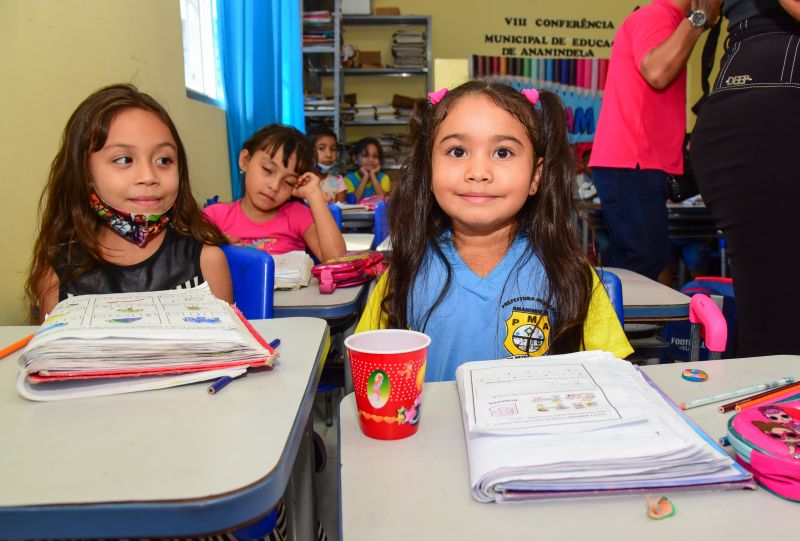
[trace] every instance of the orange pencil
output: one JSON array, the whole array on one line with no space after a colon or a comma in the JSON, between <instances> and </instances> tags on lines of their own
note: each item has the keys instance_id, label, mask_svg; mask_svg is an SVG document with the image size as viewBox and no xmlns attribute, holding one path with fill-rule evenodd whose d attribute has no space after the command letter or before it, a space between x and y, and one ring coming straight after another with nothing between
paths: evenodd
<instances>
[{"instance_id":1,"label":"orange pencil","mask_svg":"<svg viewBox=\"0 0 800 541\"><path fill-rule=\"evenodd\" d=\"M23 348L30 342L34 335L35 334L31 334L4 348L0 349L0 359L1 359Z\"/></svg>"},{"instance_id":2,"label":"orange pencil","mask_svg":"<svg viewBox=\"0 0 800 541\"><path fill-rule=\"evenodd\" d=\"M774 393L750 400L738 405L734 408L737 413L747 408L762 404L767 402L780 400L797 394L800 390L796 388L792 389L776 389Z\"/></svg>"},{"instance_id":3,"label":"orange pencil","mask_svg":"<svg viewBox=\"0 0 800 541\"><path fill-rule=\"evenodd\" d=\"M742 399L729 403L719 407L719 413L725 413L729 411L735 410L736 407L763 397L771 397L777 394L793 390L800 392L800 382L795 382L773 389Z\"/></svg>"}]
</instances>

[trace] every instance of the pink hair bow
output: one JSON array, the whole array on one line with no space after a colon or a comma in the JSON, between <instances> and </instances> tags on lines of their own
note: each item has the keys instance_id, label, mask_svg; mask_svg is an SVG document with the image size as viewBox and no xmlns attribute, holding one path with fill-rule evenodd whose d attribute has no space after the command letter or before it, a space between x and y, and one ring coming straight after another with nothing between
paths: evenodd
<instances>
[{"instance_id":1,"label":"pink hair bow","mask_svg":"<svg viewBox=\"0 0 800 541\"><path fill-rule=\"evenodd\" d=\"M539 92L534 88L526 88L520 91L524 96L531 104L535 106L539 99Z\"/></svg>"},{"instance_id":2,"label":"pink hair bow","mask_svg":"<svg viewBox=\"0 0 800 541\"><path fill-rule=\"evenodd\" d=\"M448 90L445 86L443 88L427 94L430 101L432 105L438 104L444 97L447 94Z\"/></svg>"}]
</instances>

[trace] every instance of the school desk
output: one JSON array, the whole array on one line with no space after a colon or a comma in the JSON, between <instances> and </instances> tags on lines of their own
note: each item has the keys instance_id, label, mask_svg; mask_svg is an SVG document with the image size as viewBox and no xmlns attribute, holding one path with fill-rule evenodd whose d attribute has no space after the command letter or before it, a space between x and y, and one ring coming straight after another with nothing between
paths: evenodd
<instances>
[{"instance_id":1,"label":"school desk","mask_svg":"<svg viewBox=\"0 0 800 541\"><path fill-rule=\"evenodd\" d=\"M329 320L346 317L356 314L362 307L366 298L367 287L363 285L344 288L337 288L332 294L322 294L319 290L319 283L316 278L312 278L309 286L293 290L274 291L274 317L278 318L291 317L314 317Z\"/></svg>"},{"instance_id":2,"label":"school desk","mask_svg":"<svg viewBox=\"0 0 800 541\"><path fill-rule=\"evenodd\" d=\"M605 269L617 275L622 283L624 319L626 323L645 322L664 322L674 320L688 319L690 297L678 291L637 273L626 269L611 267L598 267L598 271Z\"/></svg>"},{"instance_id":3,"label":"school desk","mask_svg":"<svg viewBox=\"0 0 800 541\"><path fill-rule=\"evenodd\" d=\"M343 233L343 237L345 241L347 251L359 251L370 250L372 246L374 238L374 234L370 233Z\"/></svg>"},{"instance_id":4,"label":"school desk","mask_svg":"<svg viewBox=\"0 0 800 541\"><path fill-rule=\"evenodd\" d=\"M342 215L344 229L365 228L372 228L374 223L374 210L366 210L360 209L358 210L343 210Z\"/></svg>"},{"instance_id":5,"label":"school desk","mask_svg":"<svg viewBox=\"0 0 800 541\"><path fill-rule=\"evenodd\" d=\"M726 252L726 244L705 204L687 205L680 203L667 203L668 233L670 239L710 240L715 238L720 254L720 276L726 276L728 272ZM584 219L579 220L581 242L584 253L588 252L590 241L590 229L601 231L606 230L600 205L592 203L578 203L579 208L585 212Z\"/></svg>"},{"instance_id":6,"label":"school desk","mask_svg":"<svg viewBox=\"0 0 800 541\"><path fill-rule=\"evenodd\" d=\"M358 427L353 393L347 396L340 406L340 454L341 540L379 539L383 541L477 539L660 541L675 540L722 541L753 539L788 539L795 535L799 505L774 496L764 489L702 492L658 491L654 495L667 495L677 508L675 516L658 521L647 518L644 495L546 501L499 505L475 502L471 495L461 410L455 382L425 383L419 432L405 440L379 441L364 436ZM769 357L644 366L644 370L673 400L680 402L790 375L800 378L800 356ZM714 439L725 434L728 414L719 414L716 403L685 412ZM683 380L680 374L686 368L701 368L709 374L708 382L694 383Z\"/></svg>"},{"instance_id":7,"label":"school desk","mask_svg":"<svg viewBox=\"0 0 800 541\"><path fill-rule=\"evenodd\" d=\"M182 537L226 530L264 515L287 493L287 519L294 524L299 539L313 539L315 530L312 485L313 458L310 434L310 416L321 367L328 345L328 325L321 319L293 318L253 321L255 328L267 339L281 338L280 356L271 372L253 372L230 383L221 393L212 396L207 393L208 382L169 389L113 396L52 402L31 402L19 397L15 389L19 352L0 361L0 539ZM0 327L0 343L8 344L31 332L31 327Z\"/></svg>"}]
</instances>

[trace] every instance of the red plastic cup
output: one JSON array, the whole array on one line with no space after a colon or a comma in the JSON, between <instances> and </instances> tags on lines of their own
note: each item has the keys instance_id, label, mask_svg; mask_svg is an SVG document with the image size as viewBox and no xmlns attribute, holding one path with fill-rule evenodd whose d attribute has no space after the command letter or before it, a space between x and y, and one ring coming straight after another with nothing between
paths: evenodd
<instances>
[{"instance_id":1,"label":"red plastic cup","mask_svg":"<svg viewBox=\"0 0 800 541\"><path fill-rule=\"evenodd\" d=\"M365 436L385 440L400 439L413 435L418 428L427 354L430 338L425 334L413 331L392 329L372 331L352 335L344 341L348 350L360 426Z\"/></svg>"}]
</instances>

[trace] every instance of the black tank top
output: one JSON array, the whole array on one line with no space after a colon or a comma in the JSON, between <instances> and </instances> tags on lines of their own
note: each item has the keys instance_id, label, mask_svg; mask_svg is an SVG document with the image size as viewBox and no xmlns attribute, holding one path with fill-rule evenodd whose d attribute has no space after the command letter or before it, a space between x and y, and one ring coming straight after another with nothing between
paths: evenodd
<instances>
[{"instance_id":1,"label":"black tank top","mask_svg":"<svg viewBox=\"0 0 800 541\"><path fill-rule=\"evenodd\" d=\"M61 281L59 291L59 301L73 295L135 292L164 290L196 287L204 282L200 266L200 255L203 244L191 237L186 237L178 234L170 227L166 227L165 236L159 249L147 259L134 265L122 266L107 263L95 268L67 283ZM60 280L66 273L66 249L62 249L55 266L55 271ZM78 253L73 252L73 257L82 258L82 250Z\"/></svg>"}]
</instances>

